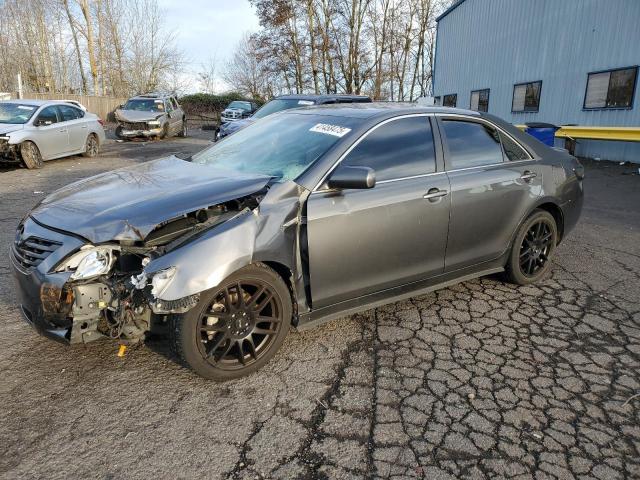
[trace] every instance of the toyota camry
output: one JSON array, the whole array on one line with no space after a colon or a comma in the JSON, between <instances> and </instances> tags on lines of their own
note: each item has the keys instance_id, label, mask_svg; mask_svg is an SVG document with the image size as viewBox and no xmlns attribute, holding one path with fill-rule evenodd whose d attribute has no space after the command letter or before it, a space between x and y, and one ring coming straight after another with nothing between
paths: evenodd
<instances>
[{"instance_id":1,"label":"toyota camry","mask_svg":"<svg viewBox=\"0 0 640 480\"><path fill-rule=\"evenodd\" d=\"M487 114L457 109L373 103L357 105L317 106L274 114L185 160L170 157L103 174L74 183L49 195L20 222L10 253L24 318L42 334L69 344L85 343L106 337L122 344L141 342L151 333L164 331L178 358L204 377L222 381L254 372L272 358L292 328L303 330L330 320L484 275L504 272L505 280L522 285L538 281L549 271L556 248L577 223L582 207L584 170L576 159L563 150L550 148L505 122Z\"/></svg>"}]
</instances>

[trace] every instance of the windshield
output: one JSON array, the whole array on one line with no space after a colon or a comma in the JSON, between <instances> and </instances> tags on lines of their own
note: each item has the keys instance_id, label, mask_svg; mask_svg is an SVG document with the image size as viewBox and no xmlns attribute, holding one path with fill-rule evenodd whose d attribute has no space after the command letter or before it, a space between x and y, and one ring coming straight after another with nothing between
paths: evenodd
<instances>
[{"instance_id":1,"label":"windshield","mask_svg":"<svg viewBox=\"0 0 640 480\"><path fill-rule=\"evenodd\" d=\"M29 121L29 120L38 107L32 105L9 103L0 103L0 123L5 124L23 124Z\"/></svg>"},{"instance_id":2,"label":"windshield","mask_svg":"<svg viewBox=\"0 0 640 480\"><path fill-rule=\"evenodd\" d=\"M253 118L263 118L274 113L285 110L307 106L313 105L316 103L311 100L285 99L275 99L265 105L256 112L253 116Z\"/></svg>"},{"instance_id":3,"label":"windshield","mask_svg":"<svg viewBox=\"0 0 640 480\"><path fill-rule=\"evenodd\" d=\"M162 100L154 99L130 99L125 104L122 109L124 110L147 111L154 111L152 112L164 111L164 104Z\"/></svg>"},{"instance_id":4,"label":"windshield","mask_svg":"<svg viewBox=\"0 0 640 480\"><path fill-rule=\"evenodd\" d=\"M241 109L246 111L250 111L251 109L251 105L249 102L237 101L232 101L227 108L230 109Z\"/></svg>"},{"instance_id":5,"label":"windshield","mask_svg":"<svg viewBox=\"0 0 640 480\"><path fill-rule=\"evenodd\" d=\"M291 180L296 178L338 141L349 134L360 121L356 118L315 115L281 114L259 121L193 156L193 163L209 165L227 170L267 175L282 180Z\"/></svg>"}]
</instances>

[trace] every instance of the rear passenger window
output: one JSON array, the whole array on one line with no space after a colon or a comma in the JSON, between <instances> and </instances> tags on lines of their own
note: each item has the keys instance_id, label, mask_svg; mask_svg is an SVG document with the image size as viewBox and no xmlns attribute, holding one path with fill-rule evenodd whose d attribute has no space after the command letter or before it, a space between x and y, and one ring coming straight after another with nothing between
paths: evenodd
<instances>
[{"instance_id":1,"label":"rear passenger window","mask_svg":"<svg viewBox=\"0 0 640 480\"><path fill-rule=\"evenodd\" d=\"M63 121L68 121L77 119L83 117L78 109L70 106L64 105L59 105L58 107Z\"/></svg>"},{"instance_id":2,"label":"rear passenger window","mask_svg":"<svg viewBox=\"0 0 640 480\"><path fill-rule=\"evenodd\" d=\"M481 123L463 121L443 120L443 126L449 153L449 169L456 169L495 164L503 162L502 150L498 133L493 129Z\"/></svg>"},{"instance_id":3,"label":"rear passenger window","mask_svg":"<svg viewBox=\"0 0 640 480\"><path fill-rule=\"evenodd\" d=\"M501 132L500 137L507 158L511 161L526 160L531 158L522 147L509 137Z\"/></svg>"},{"instance_id":4,"label":"rear passenger window","mask_svg":"<svg viewBox=\"0 0 640 480\"><path fill-rule=\"evenodd\" d=\"M342 163L348 166L366 166L375 170L377 181L390 180L435 172L435 154L433 137L428 117L410 117L391 121L375 129L358 144L348 155Z\"/></svg>"}]
</instances>

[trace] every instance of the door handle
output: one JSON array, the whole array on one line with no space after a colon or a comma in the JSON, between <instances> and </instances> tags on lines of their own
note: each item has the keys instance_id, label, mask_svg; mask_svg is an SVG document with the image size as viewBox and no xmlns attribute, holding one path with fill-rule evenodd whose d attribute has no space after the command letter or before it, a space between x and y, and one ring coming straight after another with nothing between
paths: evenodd
<instances>
[{"instance_id":1,"label":"door handle","mask_svg":"<svg viewBox=\"0 0 640 480\"><path fill-rule=\"evenodd\" d=\"M82 125L81 128L83 129L87 129L88 128L87 125Z\"/></svg>"},{"instance_id":2,"label":"door handle","mask_svg":"<svg viewBox=\"0 0 640 480\"><path fill-rule=\"evenodd\" d=\"M537 174L533 172L526 170L521 176L520 178L523 180L528 182L529 181L532 179L537 177Z\"/></svg>"},{"instance_id":3,"label":"door handle","mask_svg":"<svg viewBox=\"0 0 640 480\"><path fill-rule=\"evenodd\" d=\"M59 132L64 133L68 132L67 131L67 129L62 129L60 130L59 131Z\"/></svg>"},{"instance_id":4,"label":"door handle","mask_svg":"<svg viewBox=\"0 0 640 480\"><path fill-rule=\"evenodd\" d=\"M427 193L423 195L424 200L425 199L432 200L448 195L448 191L446 190L441 190L437 188L431 188Z\"/></svg>"}]
</instances>

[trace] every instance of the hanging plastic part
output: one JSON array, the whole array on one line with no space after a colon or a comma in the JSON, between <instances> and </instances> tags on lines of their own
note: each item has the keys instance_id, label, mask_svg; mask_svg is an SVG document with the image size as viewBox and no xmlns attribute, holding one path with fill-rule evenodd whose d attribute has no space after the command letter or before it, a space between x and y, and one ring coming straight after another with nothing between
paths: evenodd
<instances>
[{"instance_id":1,"label":"hanging plastic part","mask_svg":"<svg viewBox=\"0 0 640 480\"><path fill-rule=\"evenodd\" d=\"M128 346L120 344L119 349L117 355L118 357L122 358L125 356L127 348L127 347Z\"/></svg>"}]
</instances>

